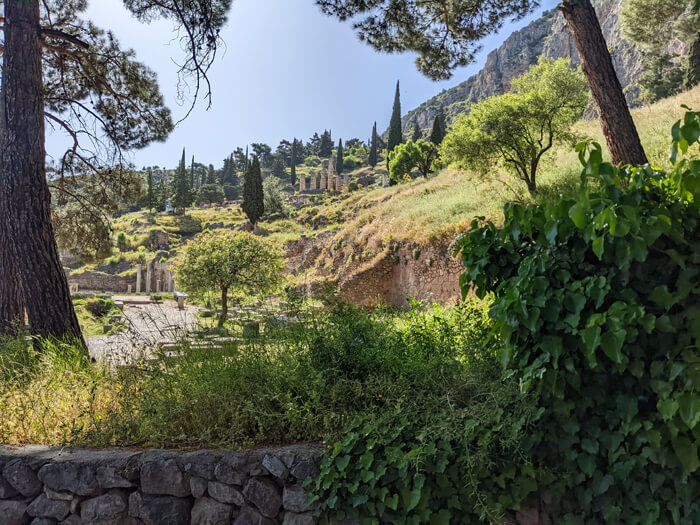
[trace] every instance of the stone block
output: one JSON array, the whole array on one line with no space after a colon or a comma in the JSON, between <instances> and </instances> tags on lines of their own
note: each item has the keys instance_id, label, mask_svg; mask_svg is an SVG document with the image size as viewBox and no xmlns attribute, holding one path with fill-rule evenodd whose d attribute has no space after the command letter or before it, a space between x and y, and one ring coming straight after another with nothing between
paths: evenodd
<instances>
[{"instance_id":1,"label":"stone block","mask_svg":"<svg viewBox=\"0 0 700 525\"><path fill-rule=\"evenodd\" d=\"M42 489L42 484L34 471L25 463L20 459L16 459L7 463L4 467L2 473L5 480L17 491L25 497L33 497L38 495Z\"/></svg>"},{"instance_id":2,"label":"stone block","mask_svg":"<svg viewBox=\"0 0 700 525\"><path fill-rule=\"evenodd\" d=\"M115 467L107 466L102 467L98 467L96 471L96 476L98 484L101 488L107 489L118 488L128 488L136 486L121 475Z\"/></svg>"},{"instance_id":3,"label":"stone block","mask_svg":"<svg viewBox=\"0 0 700 525\"><path fill-rule=\"evenodd\" d=\"M55 491L68 491L81 496L94 496L100 494L100 489L97 482L94 466L86 464L73 463L67 462L48 463L41 468L38 473L38 478L49 488Z\"/></svg>"},{"instance_id":4,"label":"stone block","mask_svg":"<svg viewBox=\"0 0 700 525\"><path fill-rule=\"evenodd\" d=\"M240 491L233 486L218 482L211 481L208 485L208 492L211 497L220 502L227 504L234 504L239 507L244 505L245 501Z\"/></svg>"},{"instance_id":5,"label":"stone block","mask_svg":"<svg viewBox=\"0 0 700 525\"><path fill-rule=\"evenodd\" d=\"M256 507L263 516L270 518L276 517L282 505L282 499L278 487L270 480L262 478L252 478L246 484L243 493L246 499Z\"/></svg>"},{"instance_id":6,"label":"stone block","mask_svg":"<svg viewBox=\"0 0 700 525\"><path fill-rule=\"evenodd\" d=\"M27 504L22 501L0 501L0 516L3 518L2 525L24 525L26 516Z\"/></svg>"},{"instance_id":7,"label":"stone block","mask_svg":"<svg viewBox=\"0 0 700 525\"><path fill-rule=\"evenodd\" d=\"M220 502L213 499L204 497L197 499L192 509L191 518L192 525L230 525L231 521L232 510L231 506Z\"/></svg>"},{"instance_id":8,"label":"stone block","mask_svg":"<svg viewBox=\"0 0 700 525\"><path fill-rule=\"evenodd\" d=\"M262 515L250 506L244 506L241 510L233 525L277 525L276 521Z\"/></svg>"},{"instance_id":9,"label":"stone block","mask_svg":"<svg viewBox=\"0 0 700 525\"><path fill-rule=\"evenodd\" d=\"M171 496L160 496L144 494L138 491L132 493L129 498L129 516L136 518L142 521L144 525L190 525L191 504L188 499L179 498Z\"/></svg>"},{"instance_id":10,"label":"stone block","mask_svg":"<svg viewBox=\"0 0 700 525\"><path fill-rule=\"evenodd\" d=\"M281 459L270 454L266 454L262 461L262 466L273 476L281 480L285 480L289 476L289 471Z\"/></svg>"},{"instance_id":11,"label":"stone block","mask_svg":"<svg viewBox=\"0 0 700 525\"><path fill-rule=\"evenodd\" d=\"M128 508L128 504L126 495L123 491L117 490L113 490L108 493L97 497L85 500L81 505L80 514L82 520L86 523L95 523L100 522L106 525L113 522L116 525L122 522Z\"/></svg>"},{"instance_id":12,"label":"stone block","mask_svg":"<svg viewBox=\"0 0 700 525\"><path fill-rule=\"evenodd\" d=\"M11 485L0 475L0 499L9 499L15 497L20 493Z\"/></svg>"},{"instance_id":13,"label":"stone block","mask_svg":"<svg viewBox=\"0 0 700 525\"><path fill-rule=\"evenodd\" d=\"M306 490L299 484L297 485L293 485L285 486L283 490L283 506L285 510L301 513L311 510L306 504L307 496Z\"/></svg>"},{"instance_id":14,"label":"stone block","mask_svg":"<svg viewBox=\"0 0 700 525\"><path fill-rule=\"evenodd\" d=\"M168 459L163 461L150 461L143 464L141 470L141 489L145 494L162 495L170 495L180 497L188 496L191 494L189 484L174 459Z\"/></svg>"},{"instance_id":15,"label":"stone block","mask_svg":"<svg viewBox=\"0 0 700 525\"><path fill-rule=\"evenodd\" d=\"M243 453L230 452L232 453L226 453L215 467L214 472L216 479L221 482L228 484L239 485L243 484L243 472L247 463L247 455Z\"/></svg>"},{"instance_id":16,"label":"stone block","mask_svg":"<svg viewBox=\"0 0 700 525\"><path fill-rule=\"evenodd\" d=\"M42 493L31 502L26 511L29 516L40 518L52 518L60 521L66 518L70 513L70 502L62 500L52 500L47 497L46 494Z\"/></svg>"},{"instance_id":17,"label":"stone block","mask_svg":"<svg viewBox=\"0 0 700 525\"><path fill-rule=\"evenodd\" d=\"M201 498L207 492L208 484L209 483L206 479L196 476L192 476L190 479L190 490L192 494L196 498Z\"/></svg>"}]
</instances>

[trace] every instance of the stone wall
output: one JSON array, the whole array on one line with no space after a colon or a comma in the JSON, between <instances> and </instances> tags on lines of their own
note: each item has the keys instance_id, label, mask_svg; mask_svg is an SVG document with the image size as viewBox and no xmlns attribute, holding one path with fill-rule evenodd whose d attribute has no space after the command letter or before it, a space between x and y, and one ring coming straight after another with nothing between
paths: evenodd
<instances>
[{"instance_id":1,"label":"stone wall","mask_svg":"<svg viewBox=\"0 0 700 525\"><path fill-rule=\"evenodd\" d=\"M85 271L78 273L68 271L67 276L69 284L77 284L80 290L105 291L124 293L128 292L129 284L133 292L136 287L136 277L127 277L92 271Z\"/></svg>"},{"instance_id":2,"label":"stone wall","mask_svg":"<svg viewBox=\"0 0 700 525\"><path fill-rule=\"evenodd\" d=\"M421 247L414 245L401 245L395 244L368 264L341 278L339 282L339 291L344 299L355 305L366 306L380 303L392 306L407 306L407 299L413 298L429 303L449 304L458 300L461 296L459 285L459 277L464 271L464 267L460 259L452 257L449 249L440 247Z\"/></svg>"},{"instance_id":3,"label":"stone wall","mask_svg":"<svg viewBox=\"0 0 700 525\"><path fill-rule=\"evenodd\" d=\"M278 449L246 452L204 451L181 453L167 451L85 450L29 446L20 448L0 446L0 525L122 525L275 525L310 525L315 522L306 503L306 493L302 486L303 479L317 475L322 448L309 446L291 446Z\"/></svg>"}]
</instances>

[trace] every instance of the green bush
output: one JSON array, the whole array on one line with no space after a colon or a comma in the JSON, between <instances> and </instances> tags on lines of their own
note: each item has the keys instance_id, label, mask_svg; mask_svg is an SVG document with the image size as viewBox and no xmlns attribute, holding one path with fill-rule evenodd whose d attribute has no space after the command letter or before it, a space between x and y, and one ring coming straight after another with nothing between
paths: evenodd
<instances>
[{"instance_id":1,"label":"green bush","mask_svg":"<svg viewBox=\"0 0 700 525\"><path fill-rule=\"evenodd\" d=\"M700 136L700 114L691 112L673 128L672 171L668 173L648 167L617 167L603 161L599 144L582 144L577 147L583 167L581 192L575 197L556 200L539 206L506 205L504 227L475 222L459 246L467 270L461 279L465 293L473 284L481 296L490 291L496 295L491 313L504 345L503 361L526 390L538 393L542 415L532 435L532 453L540 492L550 492L560 503L559 524L697 523L699 507L700 365L698 342L700 335L700 242L699 233L700 161L677 160ZM590 177L600 184L593 192L586 183Z\"/></svg>"},{"instance_id":2,"label":"green bush","mask_svg":"<svg viewBox=\"0 0 700 525\"><path fill-rule=\"evenodd\" d=\"M90 314L91 314L95 317L100 318L106 316L114 307L114 302L110 299L94 299L96 300L91 300L86 303L86 308Z\"/></svg>"}]
</instances>

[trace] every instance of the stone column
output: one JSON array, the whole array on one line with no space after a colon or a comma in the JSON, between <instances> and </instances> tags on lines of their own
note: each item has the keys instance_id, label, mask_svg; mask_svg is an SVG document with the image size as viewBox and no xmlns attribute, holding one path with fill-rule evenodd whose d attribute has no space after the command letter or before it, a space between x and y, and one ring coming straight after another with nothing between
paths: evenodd
<instances>
[{"instance_id":1,"label":"stone column","mask_svg":"<svg viewBox=\"0 0 700 525\"><path fill-rule=\"evenodd\" d=\"M147 266L146 279L145 293L149 295L151 291L152 279L152 264L149 263Z\"/></svg>"},{"instance_id":2,"label":"stone column","mask_svg":"<svg viewBox=\"0 0 700 525\"><path fill-rule=\"evenodd\" d=\"M312 190L316 190L317 188L317 174L316 170L313 170L311 174L311 184L310 189Z\"/></svg>"},{"instance_id":3,"label":"stone column","mask_svg":"<svg viewBox=\"0 0 700 525\"><path fill-rule=\"evenodd\" d=\"M169 290L167 290L171 293L174 293L175 289L175 282L174 277L171 273L169 281Z\"/></svg>"},{"instance_id":4,"label":"stone column","mask_svg":"<svg viewBox=\"0 0 700 525\"><path fill-rule=\"evenodd\" d=\"M162 288L162 280L160 279L158 279L156 283L156 293L160 293Z\"/></svg>"},{"instance_id":5,"label":"stone column","mask_svg":"<svg viewBox=\"0 0 700 525\"><path fill-rule=\"evenodd\" d=\"M382 175L382 187L386 187L388 186L388 182L387 175L388 174L384 173Z\"/></svg>"},{"instance_id":6,"label":"stone column","mask_svg":"<svg viewBox=\"0 0 700 525\"><path fill-rule=\"evenodd\" d=\"M347 173L345 173L343 177L343 189L344 191L348 191L349 189L349 174Z\"/></svg>"},{"instance_id":7,"label":"stone column","mask_svg":"<svg viewBox=\"0 0 700 525\"><path fill-rule=\"evenodd\" d=\"M300 192L304 192L306 189L306 177L304 174L300 174L302 175L299 175L299 190Z\"/></svg>"},{"instance_id":8,"label":"stone column","mask_svg":"<svg viewBox=\"0 0 700 525\"><path fill-rule=\"evenodd\" d=\"M333 178L333 182L334 188L332 188L336 191L340 191L341 190L340 185L340 179L339 175L335 174Z\"/></svg>"},{"instance_id":9,"label":"stone column","mask_svg":"<svg viewBox=\"0 0 700 525\"><path fill-rule=\"evenodd\" d=\"M136 283L136 289L135 293L140 295L141 291L142 267L142 264L138 264L137 266Z\"/></svg>"}]
</instances>

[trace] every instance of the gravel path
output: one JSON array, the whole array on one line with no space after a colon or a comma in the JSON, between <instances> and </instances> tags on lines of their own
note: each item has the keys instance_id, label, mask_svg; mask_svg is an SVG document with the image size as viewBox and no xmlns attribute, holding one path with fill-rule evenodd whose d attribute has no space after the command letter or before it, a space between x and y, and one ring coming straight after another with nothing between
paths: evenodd
<instances>
[{"instance_id":1,"label":"gravel path","mask_svg":"<svg viewBox=\"0 0 700 525\"><path fill-rule=\"evenodd\" d=\"M86 340L91 357L114 364L127 364L132 363L140 357L150 355L159 343L175 342L183 337L185 333L196 328L199 322L196 317L197 307L187 307L183 310L179 310L175 302L168 301L158 304L126 304L123 311L127 327L123 332L115 335L94 337Z\"/></svg>"}]
</instances>

